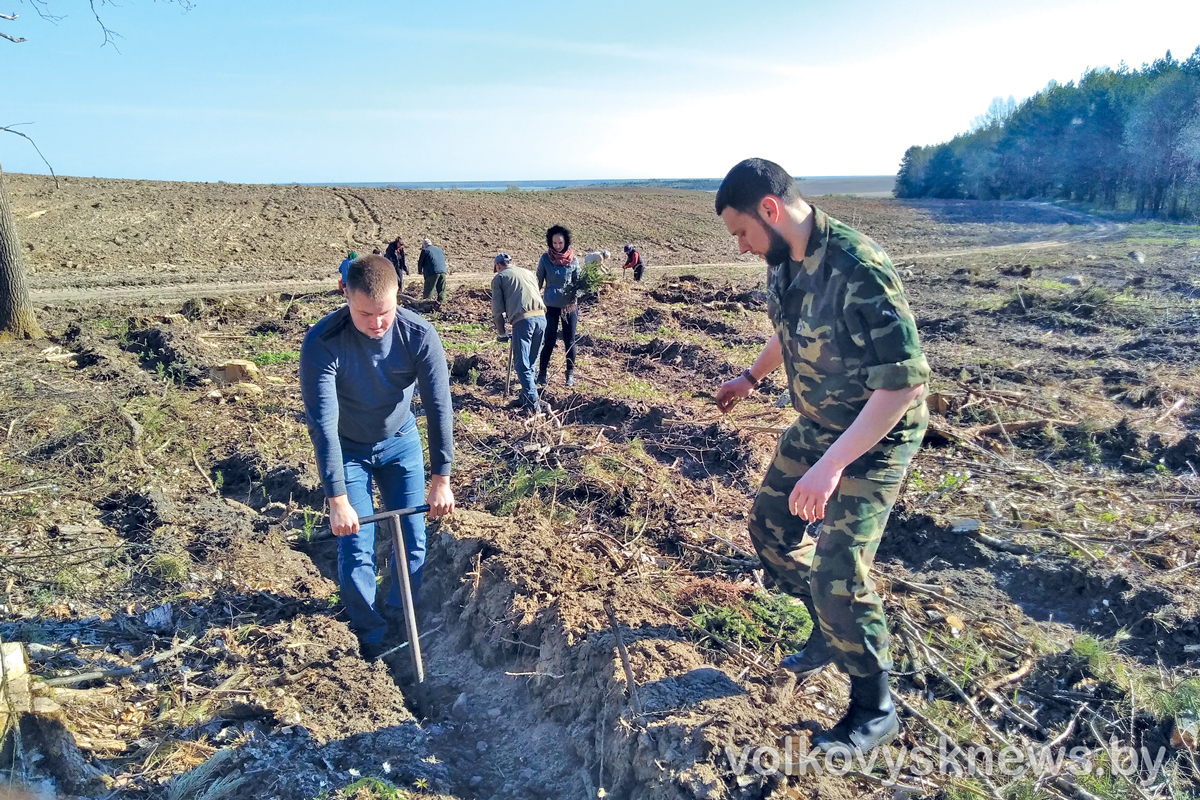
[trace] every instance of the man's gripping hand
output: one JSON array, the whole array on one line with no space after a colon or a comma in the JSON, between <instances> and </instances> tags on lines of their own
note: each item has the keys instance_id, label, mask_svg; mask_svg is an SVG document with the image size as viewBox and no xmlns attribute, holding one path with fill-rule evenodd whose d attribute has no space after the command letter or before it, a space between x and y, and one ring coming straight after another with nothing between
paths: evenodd
<instances>
[{"instance_id":1,"label":"man's gripping hand","mask_svg":"<svg viewBox=\"0 0 1200 800\"><path fill-rule=\"evenodd\" d=\"M739 376L722 384L716 396L716 403L721 413L728 413L737 402L749 396L754 387L745 377Z\"/></svg>"},{"instance_id":2,"label":"man's gripping hand","mask_svg":"<svg viewBox=\"0 0 1200 800\"><path fill-rule=\"evenodd\" d=\"M330 526L334 536L345 536L357 533L360 528L359 518L356 512L349 502L347 495L343 494L329 499Z\"/></svg>"},{"instance_id":3,"label":"man's gripping hand","mask_svg":"<svg viewBox=\"0 0 1200 800\"><path fill-rule=\"evenodd\" d=\"M449 475L432 475L426 501L430 507L429 516L438 517L452 513L455 505L455 499L450 486Z\"/></svg>"}]
</instances>

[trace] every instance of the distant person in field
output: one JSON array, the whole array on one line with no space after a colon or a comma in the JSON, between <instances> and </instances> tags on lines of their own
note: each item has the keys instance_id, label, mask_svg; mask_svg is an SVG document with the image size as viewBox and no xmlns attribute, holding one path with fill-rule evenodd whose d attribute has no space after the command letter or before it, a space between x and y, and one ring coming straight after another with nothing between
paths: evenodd
<instances>
[{"instance_id":1,"label":"distant person in field","mask_svg":"<svg viewBox=\"0 0 1200 800\"><path fill-rule=\"evenodd\" d=\"M585 254L584 261L584 265L585 269L592 265L598 266L603 272L608 273L604 266L604 262L611 256L608 250L602 250L600 251L592 251Z\"/></svg>"},{"instance_id":2,"label":"distant person in field","mask_svg":"<svg viewBox=\"0 0 1200 800\"><path fill-rule=\"evenodd\" d=\"M546 233L547 250L539 260L536 273L539 288L544 288L543 299L546 307L547 329L541 353L537 384L544 386L547 382L547 371L561 325L563 343L566 351L566 363L565 384L572 387L575 382L576 347L575 343L578 317L578 295L581 277L580 265L571 248L571 237L568 229L560 225L553 225Z\"/></svg>"},{"instance_id":3,"label":"distant person in field","mask_svg":"<svg viewBox=\"0 0 1200 800\"><path fill-rule=\"evenodd\" d=\"M418 273L424 275L424 299L430 299L435 297L438 303L444 302L446 289L447 262L445 254L443 249L432 244L430 239L424 237L418 263Z\"/></svg>"},{"instance_id":4,"label":"distant person in field","mask_svg":"<svg viewBox=\"0 0 1200 800\"><path fill-rule=\"evenodd\" d=\"M452 409L446 358L438 334L430 323L409 310L397 308L397 284L394 266L381 256L368 256L353 261L346 280L347 305L322 318L308 331L302 344L299 367L301 390L320 478L329 506L329 524L338 541L338 577L342 601L367 659L382 653L389 620L403 620L397 568L393 561L391 589L383 607L376 600L375 524L359 525L359 518L375 512L371 491L376 485L386 511L429 503L431 517L452 513L455 503L449 480L453 455ZM419 593L426 550L425 520L421 514L401 518L414 597ZM426 491L422 441L411 407L414 388L418 388L426 418L431 480Z\"/></svg>"},{"instance_id":5,"label":"distant person in field","mask_svg":"<svg viewBox=\"0 0 1200 800\"><path fill-rule=\"evenodd\" d=\"M350 266L359 256L355 251L350 251L346 259L343 260L339 266L339 281L338 288L340 292L345 292L348 273Z\"/></svg>"},{"instance_id":6,"label":"distant person in field","mask_svg":"<svg viewBox=\"0 0 1200 800\"><path fill-rule=\"evenodd\" d=\"M512 360L521 388L519 400L521 407L535 413L542 410L535 381L534 362L541 350L546 330L546 307L541 297L536 278L531 271L515 265L508 254L501 253L494 258L494 277L491 285L493 322L502 342L506 337L506 323L512 327L511 340Z\"/></svg>"},{"instance_id":7,"label":"distant person in field","mask_svg":"<svg viewBox=\"0 0 1200 800\"><path fill-rule=\"evenodd\" d=\"M889 515L909 465L921 445L928 422L926 383L931 375L900 280L890 259L875 242L805 201L795 180L778 163L748 158L729 171L716 194L715 208L744 253L751 252L767 260L767 310L775 331L753 365L718 389L717 407L726 413L782 364L798 420L784 432L751 511L748 531L766 572L781 589L804 602L815 625L802 651L782 659L781 666L807 678L832 662L850 676L850 706L834 728L812 738L816 749L864 752L894 739L900 729L887 678L893 665L884 606L869 573Z\"/></svg>"},{"instance_id":8,"label":"distant person in field","mask_svg":"<svg viewBox=\"0 0 1200 800\"><path fill-rule=\"evenodd\" d=\"M628 244L623 248L627 258L622 270L629 269L633 269L633 276L635 281L641 281L644 273L645 265L640 253L632 244Z\"/></svg>"},{"instance_id":9,"label":"distant person in field","mask_svg":"<svg viewBox=\"0 0 1200 800\"><path fill-rule=\"evenodd\" d=\"M405 244L402 237L398 236L393 241L388 244L384 252L385 257L391 262L396 270L399 290L401 293L403 290L403 276L409 274L406 262L405 251Z\"/></svg>"}]
</instances>

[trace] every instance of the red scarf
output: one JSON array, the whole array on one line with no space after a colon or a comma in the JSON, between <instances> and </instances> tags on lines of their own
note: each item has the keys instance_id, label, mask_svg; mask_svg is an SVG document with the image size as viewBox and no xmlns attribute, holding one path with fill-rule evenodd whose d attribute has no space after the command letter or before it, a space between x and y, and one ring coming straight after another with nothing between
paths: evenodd
<instances>
[{"instance_id":1,"label":"red scarf","mask_svg":"<svg viewBox=\"0 0 1200 800\"><path fill-rule=\"evenodd\" d=\"M552 263L557 266L567 266L574 260L573 249L568 247L564 252L560 253L556 252L553 248L548 248L547 254Z\"/></svg>"}]
</instances>

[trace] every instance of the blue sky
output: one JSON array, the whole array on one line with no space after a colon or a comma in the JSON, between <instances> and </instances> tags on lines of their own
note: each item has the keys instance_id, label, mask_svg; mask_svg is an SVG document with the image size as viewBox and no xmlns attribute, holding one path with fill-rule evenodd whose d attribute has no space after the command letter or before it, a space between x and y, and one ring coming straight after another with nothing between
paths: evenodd
<instances>
[{"instance_id":1,"label":"blue sky","mask_svg":"<svg viewBox=\"0 0 1200 800\"><path fill-rule=\"evenodd\" d=\"M599 2L343 2L198 0L187 14L165 1L133 0L98 7L106 24L124 37L107 48L85 0L49 0L49 9L66 17L55 25L39 18L30 0L11 0L19 21L0 21L0 32L29 39L20 45L0 40L0 126L22 122L60 174L173 180L278 182L717 177L749 154L773 158L799 176L893 174L907 146L945 140L967 128L995 96L1027 97L1052 80L1074 80L1088 67L1152 61L1169 49L1184 59L1200 44L1200 2L1119 0L1047 0L891 2L884 0L733 2L626 0ZM12 172L46 172L34 150L18 137L0 134L0 164Z\"/></svg>"}]
</instances>

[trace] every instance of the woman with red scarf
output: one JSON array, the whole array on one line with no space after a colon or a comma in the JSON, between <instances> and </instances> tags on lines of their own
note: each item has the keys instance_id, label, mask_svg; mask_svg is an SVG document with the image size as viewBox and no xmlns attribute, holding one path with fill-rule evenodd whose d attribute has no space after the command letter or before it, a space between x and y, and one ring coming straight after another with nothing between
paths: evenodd
<instances>
[{"instance_id":1,"label":"woman with red scarf","mask_svg":"<svg viewBox=\"0 0 1200 800\"><path fill-rule=\"evenodd\" d=\"M537 378L538 386L547 384L547 368L557 340L561 321L562 337L566 353L566 386L573 386L575 382L574 373L576 354L575 342L578 314L577 296L579 289L581 274L580 265L571 248L571 237L568 229L560 225L554 225L547 230L546 239L548 249L540 258L537 269L538 288L543 288L543 297L546 307L546 331Z\"/></svg>"}]
</instances>

